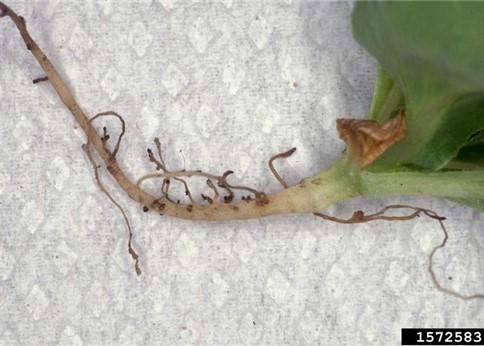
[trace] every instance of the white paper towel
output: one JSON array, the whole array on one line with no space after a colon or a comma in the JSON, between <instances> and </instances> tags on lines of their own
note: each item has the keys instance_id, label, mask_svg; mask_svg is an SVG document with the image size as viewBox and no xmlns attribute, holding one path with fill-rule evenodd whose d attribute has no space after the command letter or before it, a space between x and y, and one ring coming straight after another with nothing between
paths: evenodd
<instances>
[{"instance_id":1,"label":"white paper towel","mask_svg":"<svg viewBox=\"0 0 484 346\"><path fill-rule=\"evenodd\" d=\"M43 75L9 20L0 19L0 143L2 150L0 169L0 344L150 344L247 344L399 345L401 327L482 327L484 319L483 301L464 302L436 290L426 269L429 252L443 237L436 222L423 218L398 224L382 222L345 227L308 216L284 216L241 222L189 222L147 213L111 185L111 190L126 209L133 224L143 275L136 278L127 250L127 232L119 213L96 187L90 166L80 147L85 138L48 83L33 85L31 80ZM166 0L112 1L9 1L8 5L25 17L31 33L65 78L83 108L90 114L110 110L122 113L129 127L119 155L123 166L134 178L153 170L145 154L154 136L160 136L168 166L175 168L200 169L217 173L234 169L236 180L270 192L280 188L267 169L267 160L272 155L296 146L297 154L277 166L291 184L323 168L340 155L343 145L337 138L334 120L339 117L364 117L370 103L375 63L352 39L350 21L351 3L314 1ZM356 209L374 211L388 203L404 202L430 208L448 217L449 243L436 257L436 271L443 285L468 293L484 290L484 239L482 215L449 202L430 199L393 198L385 200L353 200L331 208L333 215L348 216Z\"/></svg>"}]
</instances>

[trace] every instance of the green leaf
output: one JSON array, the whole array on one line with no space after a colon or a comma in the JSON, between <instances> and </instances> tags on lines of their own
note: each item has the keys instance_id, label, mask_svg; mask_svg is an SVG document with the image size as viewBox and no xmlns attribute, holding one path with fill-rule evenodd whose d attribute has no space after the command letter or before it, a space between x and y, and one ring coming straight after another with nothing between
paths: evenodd
<instances>
[{"instance_id":1,"label":"green leaf","mask_svg":"<svg viewBox=\"0 0 484 346\"><path fill-rule=\"evenodd\" d=\"M484 143L484 130L480 130L472 135L469 139L468 143L465 145L474 145Z\"/></svg>"},{"instance_id":2,"label":"green leaf","mask_svg":"<svg viewBox=\"0 0 484 346\"><path fill-rule=\"evenodd\" d=\"M484 142L478 142L473 144L464 146L459 152L456 158L449 163L446 168L450 169L467 170L484 170Z\"/></svg>"},{"instance_id":3,"label":"green leaf","mask_svg":"<svg viewBox=\"0 0 484 346\"><path fill-rule=\"evenodd\" d=\"M428 166L435 169L441 168L447 165L450 160L458 155L459 151L468 141L472 134L479 130L484 128L484 96L479 94L477 95L468 95L460 98L439 114L440 123L435 125L430 126L420 125L424 129L433 126L433 134L420 149L414 150L413 163ZM409 137L403 144L407 143L411 145L410 141L415 137ZM397 152L405 148L397 148Z\"/></svg>"},{"instance_id":4,"label":"green leaf","mask_svg":"<svg viewBox=\"0 0 484 346\"><path fill-rule=\"evenodd\" d=\"M433 170L442 169L455 157L473 134L484 128L484 2L463 2L359 2L355 5L353 15L353 33L357 41L367 49L378 61L403 96L405 101L407 128L406 138L392 147L374 163L378 165L414 165ZM387 81L381 93L386 100L375 100L379 114L373 110L371 117L380 120L387 119L396 111L395 107L388 107L382 113L383 105L390 98L390 94Z\"/></svg>"},{"instance_id":5,"label":"green leaf","mask_svg":"<svg viewBox=\"0 0 484 346\"><path fill-rule=\"evenodd\" d=\"M392 116L396 115L401 107L403 106L403 95L397 84L393 81L388 73L379 65L377 67L377 74L369 117L371 119L382 123L388 120Z\"/></svg>"}]
</instances>

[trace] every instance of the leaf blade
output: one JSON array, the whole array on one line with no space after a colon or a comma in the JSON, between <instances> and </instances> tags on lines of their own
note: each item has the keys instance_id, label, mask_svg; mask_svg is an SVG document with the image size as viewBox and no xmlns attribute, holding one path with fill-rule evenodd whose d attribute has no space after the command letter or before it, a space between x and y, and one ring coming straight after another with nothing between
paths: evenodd
<instances>
[{"instance_id":1,"label":"leaf blade","mask_svg":"<svg viewBox=\"0 0 484 346\"><path fill-rule=\"evenodd\" d=\"M484 59L481 53L484 49L484 26L481 19L484 14L484 3L447 2L443 3L417 2L359 2L354 6L353 19L353 32L355 37L380 63L404 94L407 117L407 133L405 139L395 145L377 160L375 164L392 165L416 165L428 169L437 170L446 166L457 154L474 132L484 127L484 114L481 109L484 96Z\"/></svg>"}]
</instances>

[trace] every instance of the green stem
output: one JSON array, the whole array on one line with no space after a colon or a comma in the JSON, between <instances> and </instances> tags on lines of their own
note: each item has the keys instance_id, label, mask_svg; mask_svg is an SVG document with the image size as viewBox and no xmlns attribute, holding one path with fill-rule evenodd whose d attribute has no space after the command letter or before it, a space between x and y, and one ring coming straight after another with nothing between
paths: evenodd
<instances>
[{"instance_id":1,"label":"green stem","mask_svg":"<svg viewBox=\"0 0 484 346\"><path fill-rule=\"evenodd\" d=\"M367 172L361 172L360 192L362 196L366 196L383 197L397 195L420 195L449 198L464 199L478 199L484 197L484 171L467 171L419 172L411 171L401 172L379 173Z\"/></svg>"},{"instance_id":2,"label":"green stem","mask_svg":"<svg viewBox=\"0 0 484 346\"><path fill-rule=\"evenodd\" d=\"M377 65L377 75L373 93L372 104L371 103L369 118L376 121L381 122L388 120L393 113L402 105L403 99L403 95L400 89L380 65Z\"/></svg>"},{"instance_id":3,"label":"green stem","mask_svg":"<svg viewBox=\"0 0 484 346\"><path fill-rule=\"evenodd\" d=\"M334 162L328 170L319 173L315 176L303 179L299 186L307 188L306 196L314 195L319 196L325 196L318 201L312 204L312 210L305 210L312 212L319 211L337 202L359 196L360 172L359 168L346 155Z\"/></svg>"}]
</instances>

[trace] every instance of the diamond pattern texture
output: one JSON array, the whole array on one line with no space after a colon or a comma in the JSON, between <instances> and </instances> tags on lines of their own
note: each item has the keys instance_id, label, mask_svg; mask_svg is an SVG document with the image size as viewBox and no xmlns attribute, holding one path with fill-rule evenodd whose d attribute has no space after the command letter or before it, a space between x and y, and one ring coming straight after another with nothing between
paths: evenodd
<instances>
[{"instance_id":1,"label":"diamond pattern texture","mask_svg":"<svg viewBox=\"0 0 484 346\"><path fill-rule=\"evenodd\" d=\"M0 345L262 344L400 345L399 330L403 327L483 327L484 302L463 302L436 290L426 270L429 252L442 237L437 224L427 219L391 224L382 222L358 226L344 226L321 221L308 216L282 216L242 222L189 222L145 212L119 192L113 193L127 211L134 227L134 246L139 252L143 276L136 277L127 250L127 231L118 212L95 186L91 169L80 147L85 139L47 82L33 85L31 80L43 74L8 20L0 19L0 142ZM288 181L294 182L326 166L344 149L335 132L335 119L342 116L363 117L370 103L375 63L352 39L350 24L351 3L297 0L144 0L110 1L8 0L8 4L26 18L32 35L59 68L88 114L111 110L123 114L128 128L119 157L133 178L151 170L144 151L154 136L160 137L168 166L175 168L235 171L235 179L269 192L281 189L265 167L269 156L297 145L296 155L277 165ZM448 217L449 246L435 257L436 273L444 285L468 293L484 290L484 216L448 202L429 199L394 198L385 200L355 200L330 208L332 214L349 215L355 209L374 210L388 203L406 203L429 207ZM116 132L116 123L105 119L110 132ZM109 178L103 174L103 180L115 191Z\"/></svg>"}]
</instances>

